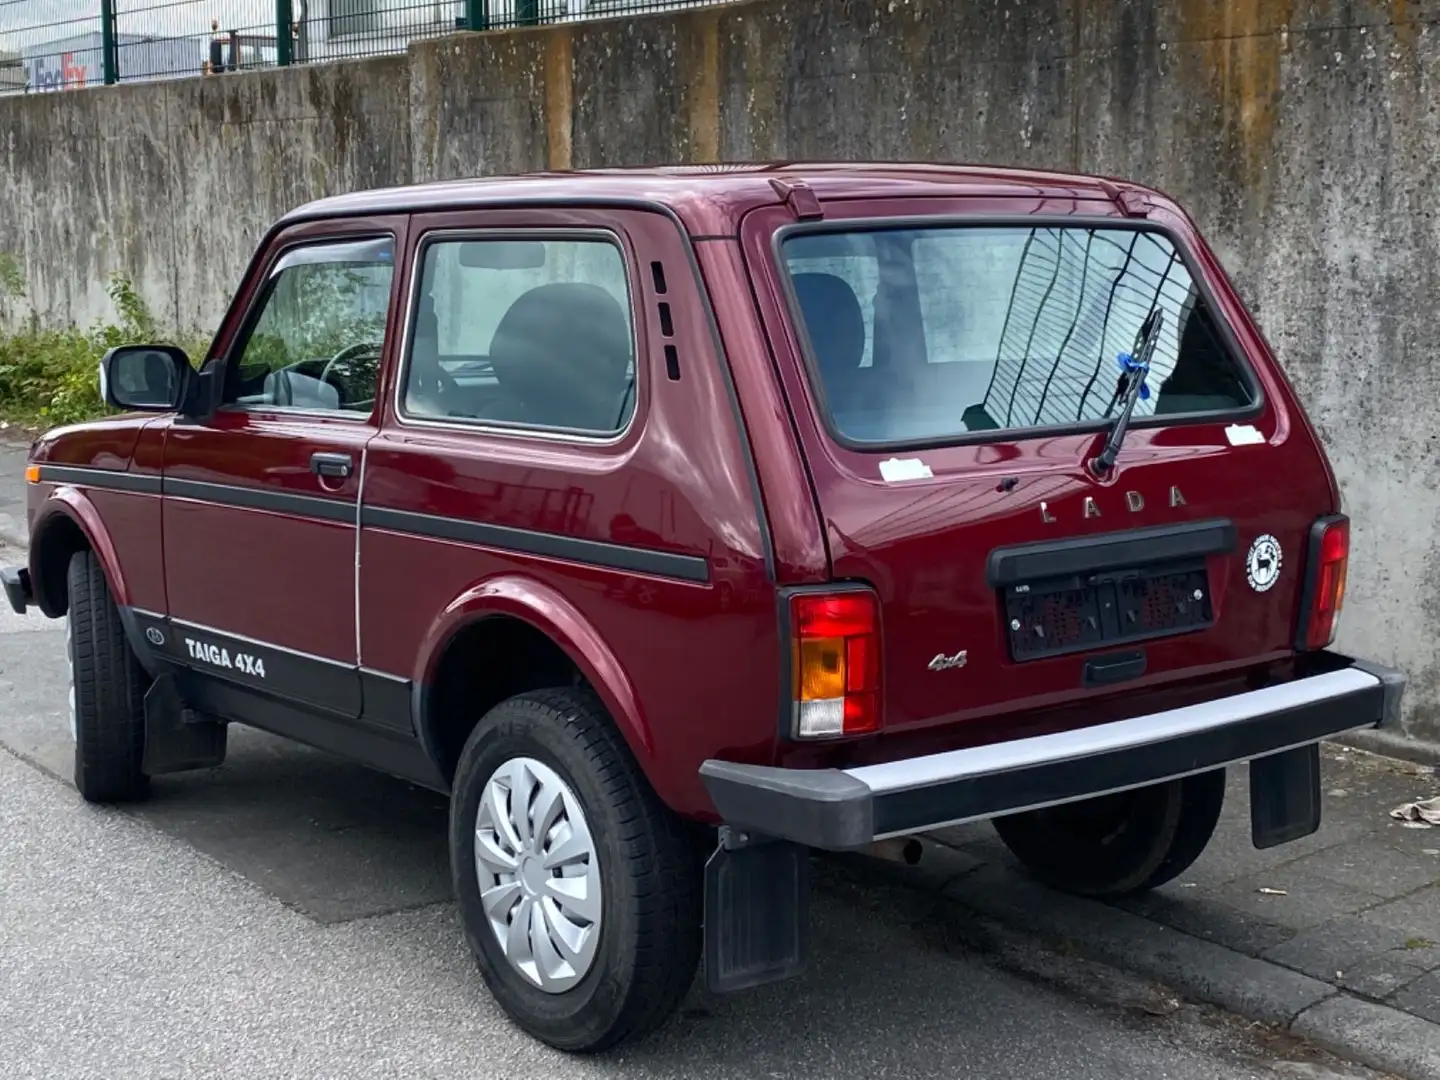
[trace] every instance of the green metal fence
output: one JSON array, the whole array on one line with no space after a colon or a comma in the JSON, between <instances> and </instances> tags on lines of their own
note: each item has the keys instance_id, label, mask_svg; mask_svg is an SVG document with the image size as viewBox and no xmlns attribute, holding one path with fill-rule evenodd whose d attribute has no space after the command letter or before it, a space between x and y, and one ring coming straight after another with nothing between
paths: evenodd
<instances>
[{"instance_id":1,"label":"green metal fence","mask_svg":"<svg viewBox=\"0 0 1440 1080\"><path fill-rule=\"evenodd\" d=\"M731 0L0 0L0 92L43 92L122 82L223 73L267 66L319 62L400 52L413 40L468 30L484 30L711 5Z\"/></svg>"}]
</instances>

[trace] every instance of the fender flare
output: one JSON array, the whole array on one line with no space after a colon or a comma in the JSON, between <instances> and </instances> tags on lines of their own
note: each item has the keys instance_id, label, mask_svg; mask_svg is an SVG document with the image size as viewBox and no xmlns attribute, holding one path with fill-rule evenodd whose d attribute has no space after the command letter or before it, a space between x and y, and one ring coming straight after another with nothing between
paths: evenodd
<instances>
[{"instance_id":1,"label":"fender flare","mask_svg":"<svg viewBox=\"0 0 1440 1080\"><path fill-rule=\"evenodd\" d=\"M37 511L31 534L29 569L35 585L35 598L42 613L51 618L58 617L60 611L47 610L42 599L50 590L40 572L47 533L54 527L57 518L63 517L79 529L100 562L117 605L124 611L130 604L130 594L116 551L99 513L89 498L77 488L65 486L54 489Z\"/></svg>"},{"instance_id":2,"label":"fender flare","mask_svg":"<svg viewBox=\"0 0 1440 1080\"><path fill-rule=\"evenodd\" d=\"M438 764L437 747L430 730L427 696L439 663L454 636L479 620L500 616L513 618L542 633L567 655L603 702L645 773L650 774L654 751L652 733L637 694L623 665L588 619L558 591L525 574L506 573L480 581L455 598L432 623L421 644L414 677L414 708L417 732L428 755Z\"/></svg>"}]
</instances>

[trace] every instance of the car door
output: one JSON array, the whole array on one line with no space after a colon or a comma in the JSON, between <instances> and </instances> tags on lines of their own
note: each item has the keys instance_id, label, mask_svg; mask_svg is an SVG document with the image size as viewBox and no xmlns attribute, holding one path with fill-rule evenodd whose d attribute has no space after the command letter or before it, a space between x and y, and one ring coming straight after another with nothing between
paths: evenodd
<instances>
[{"instance_id":1,"label":"car door","mask_svg":"<svg viewBox=\"0 0 1440 1080\"><path fill-rule=\"evenodd\" d=\"M357 499L366 445L376 432L376 399L395 291L394 255L405 243L403 217L298 227L278 235L270 245L242 318L231 320L231 339L213 350L221 401L209 420L173 423L164 450L164 561L171 630L168 648L178 660L206 678L206 701L242 720L248 697L222 692L242 689L341 717L357 717L362 709L356 634Z\"/></svg>"}]
</instances>

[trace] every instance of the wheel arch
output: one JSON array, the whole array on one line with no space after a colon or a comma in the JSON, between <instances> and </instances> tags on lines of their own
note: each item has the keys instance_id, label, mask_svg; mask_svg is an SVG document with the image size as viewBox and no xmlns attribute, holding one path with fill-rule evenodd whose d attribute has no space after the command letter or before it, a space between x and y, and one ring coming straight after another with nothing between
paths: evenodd
<instances>
[{"instance_id":1,"label":"wheel arch","mask_svg":"<svg viewBox=\"0 0 1440 1080\"><path fill-rule=\"evenodd\" d=\"M68 611L67 574L69 563L75 553L87 549L94 552L101 565L115 601L123 609L129 605L129 591L113 544L98 512L91 501L77 489L66 487L55 490L39 509L32 527L28 562L36 604L46 617L58 618Z\"/></svg>"},{"instance_id":2,"label":"wheel arch","mask_svg":"<svg viewBox=\"0 0 1440 1080\"><path fill-rule=\"evenodd\" d=\"M455 599L433 623L422 644L414 677L416 730L428 754L449 783L464 740L485 710L512 694L555 685L562 664L569 669L570 683L581 682L596 693L645 774L653 780L653 736L626 670L595 627L571 602L551 587L524 575L503 575L475 585ZM452 678L476 678L473 658L503 662L521 657L536 667L526 672L501 672L497 690L478 699L467 693L466 702L485 706L470 708L457 731L448 714L454 702ZM524 678L533 671L539 680Z\"/></svg>"}]
</instances>

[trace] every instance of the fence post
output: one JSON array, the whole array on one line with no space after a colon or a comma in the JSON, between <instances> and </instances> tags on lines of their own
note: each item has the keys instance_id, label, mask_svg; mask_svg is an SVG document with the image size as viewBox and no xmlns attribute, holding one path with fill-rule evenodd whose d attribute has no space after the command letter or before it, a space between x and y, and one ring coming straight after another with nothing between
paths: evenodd
<instances>
[{"instance_id":1,"label":"fence post","mask_svg":"<svg viewBox=\"0 0 1440 1080\"><path fill-rule=\"evenodd\" d=\"M466 0L465 17L466 29L474 31L483 31L489 29L489 23L488 0Z\"/></svg>"},{"instance_id":2,"label":"fence post","mask_svg":"<svg viewBox=\"0 0 1440 1080\"><path fill-rule=\"evenodd\" d=\"M277 63L282 66L290 66L293 62L293 13L292 0L276 0L276 21Z\"/></svg>"},{"instance_id":3,"label":"fence post","mask_svg":"<svg viewBox=\"0 0 1440 1080\"><path fill-rule=\"evenodd\" d=\"M118 80L118 46L116 34L116 21L115 0L101 0L101 40L103 81L105 85L114 85Z\"/></svg>"}]
</instances>

